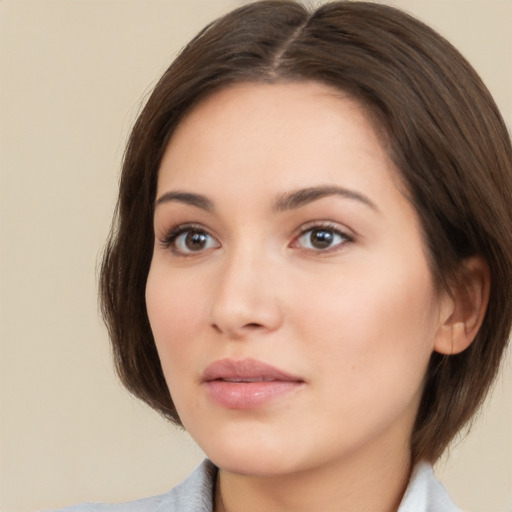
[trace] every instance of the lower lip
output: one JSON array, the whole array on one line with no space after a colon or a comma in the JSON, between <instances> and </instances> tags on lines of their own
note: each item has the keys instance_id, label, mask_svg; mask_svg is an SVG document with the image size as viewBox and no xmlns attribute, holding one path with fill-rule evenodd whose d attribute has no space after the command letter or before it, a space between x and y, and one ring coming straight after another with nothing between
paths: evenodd
<instances>
[{"instance_id":1,"label":"lower lip","mask_svg":"<svg viewBox=\"0 0 512 512\"><path fill-rule=\"evenodd\" d=\"M303 383L298 381L270 381L248 382L230 382L219 380L205 382L209 396L213 401L222 406L231 409L251 409L263 406L271 402L276 399L296 391L302 387Z\"/></svg>"}]
</instances>

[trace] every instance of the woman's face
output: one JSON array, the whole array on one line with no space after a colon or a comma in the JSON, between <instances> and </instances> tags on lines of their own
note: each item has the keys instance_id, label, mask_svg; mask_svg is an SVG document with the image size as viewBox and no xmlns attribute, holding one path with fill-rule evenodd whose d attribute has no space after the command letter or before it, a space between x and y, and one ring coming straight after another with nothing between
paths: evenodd
<instances>
[{"instance_id":1,"label":"woman's face","mask_svg":"<svg viewBox=\"0 0 512 512\"><path fill-rule=\"evenodd\" d=\"M167 147L159 172L154 224L156 242L146 289L147 310L166 380L183 424L210 458L223 469L243 474L277 475L355 460L379 460L396 452L407 458L410 434L420 400L426 368L447 307L436 291L424 252L419 222L414 209L397 188L398 176L364 110L354 100L317 83L282 84L240 84L221 91L204 100L183 120Z\"/></svg>"}]
</instances>

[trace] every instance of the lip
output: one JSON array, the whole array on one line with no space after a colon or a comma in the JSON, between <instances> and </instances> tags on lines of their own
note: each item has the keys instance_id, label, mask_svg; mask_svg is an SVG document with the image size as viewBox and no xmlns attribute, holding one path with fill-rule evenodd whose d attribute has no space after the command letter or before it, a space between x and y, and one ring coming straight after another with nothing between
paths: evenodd
<instances>
[{"instance_id":1,"label":"lip","mask_svg":"<svg viewBox=\"0 0 512 512\"><path fill-rule=\"evenodd\" d=\"M305 383L301 377L289 373L281 369L258 360L252 359L235 360L231 359L221 359L208 366L202 375L202 381L210 398L217 404L230 409L250 409L262 407L277 399L301 389Z\"/></svg>"}]
</instances>

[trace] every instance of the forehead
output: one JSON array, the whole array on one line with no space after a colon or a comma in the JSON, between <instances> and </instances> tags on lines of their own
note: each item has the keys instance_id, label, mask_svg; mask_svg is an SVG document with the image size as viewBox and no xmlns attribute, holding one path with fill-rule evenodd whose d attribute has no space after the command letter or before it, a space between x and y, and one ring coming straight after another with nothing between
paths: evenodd
<instances>
[{"instance_id":1,"label":"forehead","mask_svg":"<svg viewBox=\"0 0 512 512\"><path fill-rule=\"evenodd\" d=\"M182 120L171 138L162 160L159 175L159 187L179 181L183 186L240 177L261 182L275 184L281 180L283 186L315 185L318 180L338 178L340 167L356 169L360 180L371 179L367 174L377 166L387 172L396 173L367 110L351 97L336 89L314 82L294 83L243 83L228 87L209 96L198 104Z\"/></svg>"}]
</instances>

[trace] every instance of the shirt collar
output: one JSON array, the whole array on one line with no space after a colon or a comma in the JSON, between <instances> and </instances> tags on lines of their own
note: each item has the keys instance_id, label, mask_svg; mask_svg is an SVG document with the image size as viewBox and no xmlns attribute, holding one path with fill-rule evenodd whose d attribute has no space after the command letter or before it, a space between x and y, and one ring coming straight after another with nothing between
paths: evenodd
<instances>
[{"instance_id":1,"label":"shirt collar","mask_svg":"<svg viewBox=\"0 0 512 512\"><path fill-rule=\"evenodd\" d=\"M452 502L447 492L440 482L435 478L431 464L422 462L415 467L400 506L397 512L462 512ZM182 512L212 512L215 487L217 475L217 469L211 461L206 460L181 484L174 488L168 496L178 511ZM165 506L157 509L165 510ZM161 506L166 504L162 502Z\"/></svg>"}]
</instances>

